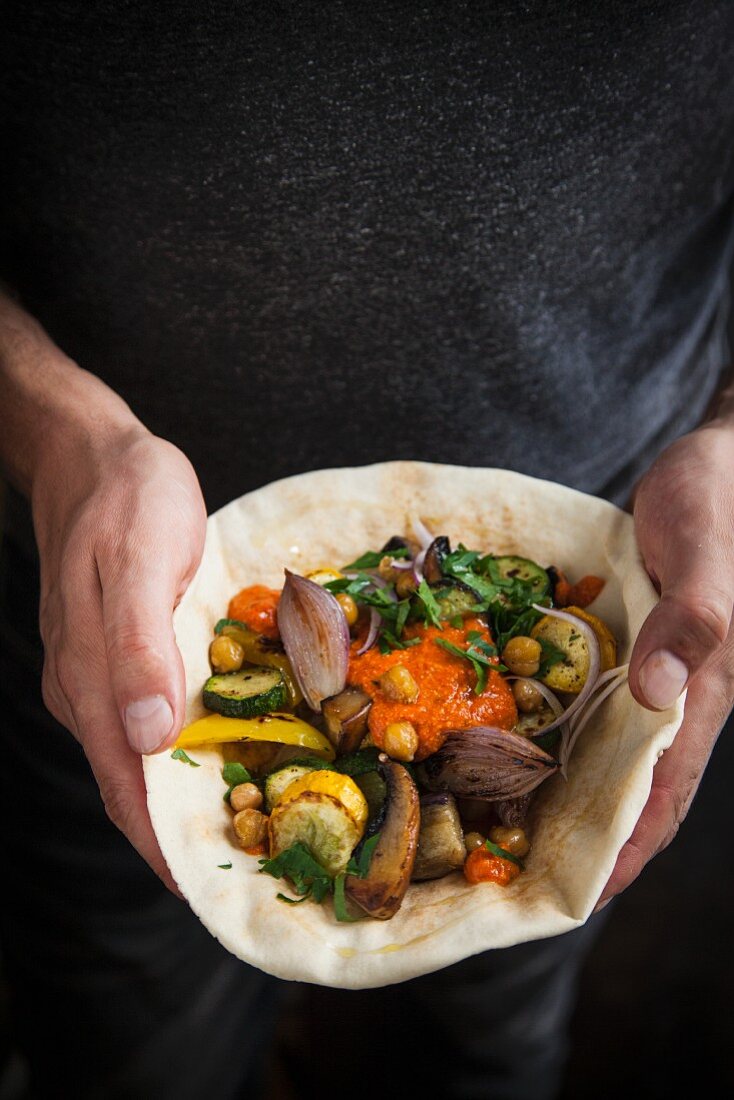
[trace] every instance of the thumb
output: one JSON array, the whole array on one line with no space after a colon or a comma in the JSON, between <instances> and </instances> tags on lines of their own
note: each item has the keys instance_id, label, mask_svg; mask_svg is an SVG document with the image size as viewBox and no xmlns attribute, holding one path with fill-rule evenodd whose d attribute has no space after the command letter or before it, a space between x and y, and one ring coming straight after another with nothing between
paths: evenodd
<instances>
[{"instance_id":1,"label":"thumb","mask_svg":"<svg viewBox=\"0 0 734 1100\"><path fill-rule=\"evenodd\" d=\"M147 754L162 750L175 740L183 720L185 693L184 670L172 627L172 616L176 594L174 581L159 568L154 571L119 574L109 586L103 586L103 617L107 658L112 691L131 749Z\"/></svg>"},{"instance_id":2,"label":"thumb","mask_svg":"<svg viewBox=\"0 0 734 1100\"><path fill-rule=\"evenodd\" d=\"M700 533L696 541L674 536L662 557L662 567L658 572L662 598L643 624L635 645L630 664L629 682L633 695L643 705L651 709L663 710L673 705L691 678L724 643L729 631L734 601L734 562L725 559L732 557L727 541L723 546L714 540L707 544L701 540Z\"/></svg>"}]
</instances>

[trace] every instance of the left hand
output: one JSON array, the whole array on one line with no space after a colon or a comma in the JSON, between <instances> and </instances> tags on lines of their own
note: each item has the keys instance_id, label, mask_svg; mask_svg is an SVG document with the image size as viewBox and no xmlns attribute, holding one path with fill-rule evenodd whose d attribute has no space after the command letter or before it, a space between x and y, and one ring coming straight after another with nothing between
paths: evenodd
<instances>
[{"instance_id":1,"label":"left hand","mask_svg":"<svg viewBox=\"0 0 734 1100\"><path fill-rule=\"evenodd\" d=\"M635 499L634 514L637 539L647 571L662 596L641 629L632 653L629 681L633 696L647 709L664 710L688 687L684 720L674 742L654 768L651 793L635 829L618 856L617 863L597 905L598 909L634 881L651 858L670 844L687 813L715 743L734 702L734 629L731 622L734 603L734 424L719 418L677 441L662 454L640 482Z\"/></svg>"}]
</instances>

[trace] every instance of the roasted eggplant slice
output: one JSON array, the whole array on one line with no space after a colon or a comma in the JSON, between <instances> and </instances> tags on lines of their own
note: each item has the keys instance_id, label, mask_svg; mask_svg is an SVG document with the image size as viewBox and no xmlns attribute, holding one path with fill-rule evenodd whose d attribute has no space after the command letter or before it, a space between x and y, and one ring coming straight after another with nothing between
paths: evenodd
<instances>
[{"instance_id":1,"label":"roasted eggplant slice","mask_svg":"<svg viewBox=\"0 0 734 1100\"><path fill-rule=\"evenodd\" d=\"M424 577L429 584L438 583L443 577L443 560L451 552L448 538L444 536L437 536L427 549L422 568Z\"/></svg>"},{"instance_id":2,"label":"roasted eggplant slice","mask_svg":"<svg viewBox=\"0 0 734 1100\"><path fill-rule=\"evenodd\" d=\"M418 791L406 768L382 755L378 767L387 788L385 817L366 878L348 876L345 885L346 895L371 916L383 920L390 919L399 909L409 884L417 850L420 816Z\"/></svg>"},{"instance_id":3,"label":"roasted eggplant slice","mask_svg":"<svg viewBox=\"0 0 734 1100\"><path fill-rule=\"evenodd\" d=\"M514 828L524 827L528 811L534 792L530 792L517 798L499 801L494 805L501 824L506 827Z\"/></svg>"},{"instance_id":4,"label":"roasted eggplant slice","mask_svg":"<svg viewBox=\"0 0 734 1100\"><path fill-rule=\"evenodd\" d=\"M382 548L381 553L386 554L394 553L395 551L408 549L412 555L414 547L407 539L401 536L392 536L385 544Z\"/></svg>"},{"instance_id":5,"label":"roasted eggplant slice","mask_svg":"<svg viewBox=\"0 0 734 1100\"><path fill-rule=\"evenodd\" d=\"M358 748L367 732L367 722L371 701L370 696L359 688L347 687L343 691L323 702L322 711L325 721L327 735L338 755L355 752Z\"/></svg>"},{"instance_id":6,"label":"roasted eggplant slice","mask_svg":"<svg viewBox=\"0 0 734 1100\"><path fill-rule=\"evenodd\" d=\"M448 791L423 795L420 799L420 826L418 846L412 877L415 881L439 878L462 867L466 856L463 833L455 799Z\"/></svg>"}]
</instances>

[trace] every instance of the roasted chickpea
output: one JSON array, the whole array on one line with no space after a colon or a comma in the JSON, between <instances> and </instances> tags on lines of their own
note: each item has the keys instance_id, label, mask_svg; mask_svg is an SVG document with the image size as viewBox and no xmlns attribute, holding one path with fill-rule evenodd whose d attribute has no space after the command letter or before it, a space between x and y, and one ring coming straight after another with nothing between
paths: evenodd
<instances>
[{"instance_id":1,"label":"roasted chickpea","mask_svg":"<svg viewBox=\"0 0 734 1100\"><path fill-rule=\"evenodd\" d=\"M502 653L502 661L513 674L530 677L535 675L539 668L542 650L539 642L527 636L517 636L508 641Z\"/></svg>"},{"instance_id":2,"label":"roasted chickpea","mask_svg":"<svg viewBox=\"0 0 734 1100\"><path fill-rule=\"evenodd\" d=\"M394 759L404 762L412 761L419 746L419 739L415 727L407 720L388 724L385 731L384 740L384 748L387 754Z\"/></svg>"},{"instance_id":3,"label":"roasted chickpea","mask_svg":"<svg viewBox=\"0 0 734 1100\"><path fill-rule=\"evenodd\" d=\"M380 676L379 683L381 688L390 701L405 703L414 703L418 699L420 691L418 685L409 670L401 664L396 664Z\"/></svg>"},{"instance_id":4,"label":"roasted chickpea","mask_svg":"<svg viewBox=\"0 0 734 1100\"><path fill-rule=\"evenodd\" d=\"M416 590L418 586L413 575L412 570L403 570L395 583L395 589L398 596L402 599L410 597Z\"/></svg>"},{"instance_id":5,"label":"roasted chickpea","mask_svg":"<svg viewBox=\"0 0 734 1100\"><path fill-rule=\"evenodd\" d=\"M404 571L396 569L392 564L392 556L388 554L382 558L378 566L378 573L381 578L391 583L395 583Z\"/></svg>"},{"instance_id":6,"label":"roasted chickpea","mask_svg":"<svg viewBox=\"0 0 734 1100\"><path fill-rule=\"evenodd\" d=\"M540 710L545 701L542 694L535 685L525 680L519 680L512 683L512 691L519 711L523 713L534 713Z\"/></svg>"},{"instance_id":7,"label":"roasted chickpea","mask_svg":"<svg viewBox=\"0 0 734 1100\"><path fill-rule=\"evenodd\" d=\"M233 826L238 843L244 848L252 848L261 843L266 838L268 827L268 817L255 809L247 808L236 813L233 819Z\"/></svg>"},{"instance_id":8,"label":"roasted chickpea","mask_svg":"<svg viewBox=\"0 0 734 1100\"><path fill-rule=\"evenodd\" d=\"M518 827L494 826L490 831L488 839L511 854L521 858L527 855L530 849L530 844L523 829Z\"/></svg>"},{"instance_id":9,"label":"roasted chickpea","mask_svg":"<svg viewBox=\"0 0 734 1100\"><path fill-rule=\"evenodd\" d=\"M480 832L470 832L466 834L465 833L464 842L467 854L483 846L485 842L485 838Z\"/></svg>"},{"instance_id":10,"label":"roasted chickpea","mask_svg":"<svg viewBox=\"0 0 734 1100\"><path fill-rule=\"evenodd\" d=\"M255 784L247 782L234 787L230 795L230 803L231 807L236 813L247 809L253 809L258 810L262 806L263 800L263 795Z\"/></svg>"},{"instance_id":11,"label":"roasted chickpea","mask_svg":"<svg viewBox=\"0 0 734 1100\"><path fill-rule=\"evenodd\" d=\"M353 626L357 621L359 612L358 606L352 596L347 593L343 592L336 594L336 599L342 609L349 627Z\"/></svg>"},{"instance_id":12,"label":"roasted chickpea","mask_svg":"<svg viewBox=\"0 0 734 1100\"><path fill-rule=\"evenodd\" d=\"M212 641L209 651L209 656L212 669L216 673L223 673L237 671L242 667L244 660L244 649L235 639L221 633Z\"/></svg>"}]
</instances>

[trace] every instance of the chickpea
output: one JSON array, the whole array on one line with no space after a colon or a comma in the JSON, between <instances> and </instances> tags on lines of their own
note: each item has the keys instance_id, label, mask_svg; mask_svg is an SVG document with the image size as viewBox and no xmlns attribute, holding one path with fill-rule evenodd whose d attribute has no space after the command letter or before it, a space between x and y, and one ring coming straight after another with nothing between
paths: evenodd
<instances>
[{"instance_id":1,"label":"chickpea","mask_svg":"<svg viewBox=\"0 0 734 1100\"><path fill-rule=\"evenodd\" d=\"M533 676L538 672L542 651L540 643L536 640L526 636L517 636L508 641L502 653L502 661L513 674L524 676Z\"/></svg>"},{"instance_id":2,"label":"chickpea","mask_svg":"<svg viewBox=\"0 0 734 1100\"><path fill-rule=\"evenodd\" d=\"M230 803L231 807L236 813L247 809L252 809L259 810L263 802L263 795L255 784L247 782L238 785L232 789L230 796Z\"/></svg>"},{"instance_id":3,"label":"chickpea","mask_svg":"<svg viewBox=\"0 0 734 1100\"><path fill-rule=\"evenodd\" d=\"M216 673L225 673L239 670L242 666L244 661L244 649L235 639L224 634L220 634L212 641L209 651L209 656L212 669Z\"/></svg>"},{"instance_id":4,"label":"chickpea","mask_svg":"<svg viewBox=\"0 0 734 1100\"><path fill-rule=\"evenodd\" d=\"M483 846L485 842L485 838L480 832L469 832L464 836L464 841L467 854Z\"/></svg>"},{"instance_id":5,"label":"chickpea","mask_svg":"<svg viewBox=\"0 0 734 1100\"><path fill-rule=\"evenodd\" d=\"M391 583L395 583L399 578L403 571L397 569L391 564L392 560L392 556L388 554L382 558L378 566L378 573L381 578Z\"/></svg>"},{"instance_id":6,"label":"chickpea","mask_svg":"<svg viewBox=\"0 0 734 1100\"><path fill-rule=\"evenodd\" d=\"M415 727L407 720L388 724L384 737L384 749L389 756L396 760L408 762L413 760L419 745L419 739Z\"/></svg>"},{"instance_id":7,"label":"chickpea","mask_svg":"<svg viewBox=\"0 0 734 1100\"><path fill-rule=\"evenodd\" d=\"M336 599L342 609L349 627L353 626L357 621L359 612L357 605L353 597L349 593L343 592L336 594Z\"/></svg>"},{"instance_id":8,"label":"chickpea","mask_svg":"<svg viewBox=\"0 0 734 1100\"><path fill-rule=\"evenodd\" d=\"M513 682L512 687L513 694L519 711L526 714L534 713L540 710L544 703L544 698L542 694L534 684L521 680Z\"/></svg>"},{"instance_id":9,"label":"chickpea","mask_svg":"<svg viewBox=\"0 0 734 1100\"><path fill-rule=\"evenodd\" d=\"M518 827L512 827L494 826L490 831L488 839L511 854L521 858L527 855L530 849L530 844L523 829Z\"/></svg>"},{"instance_id":10,"label":"chickpea","mask_svg":"<svg viewBox=\"0 0 734 1100\"><path fill-rule=\"evenodd\" d=\"M236 813L233 819L233 825L236 837L241 847L246 848L252 848L261 843L266 838L268 827L268 817L254 808L247 808Z\"/></svg>"},{"instance_id":11,"label":"chickpea","mask_svg":"<svg viewBox=\"0 0 734 1100\"><path fill-rule=\"evenodd\" d=\"M395 583L395 589L398 596L402 599L408 598L416 591L418 586L413 575L413 570L403 570Z\"/></svg>"},{"instance_id":12,"label":"chickpea","mask_svg":"<svg viewBox=\"0 0 734 1100\"><path fill-rule=\"evenodd\" d=\"M404 665L396 664L380 676L379 683L381 688L390 701L405 703L413 703L417 701L420 691L419 687L411 673Z\"/></svg>"}]
</instances>

